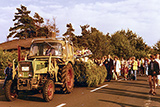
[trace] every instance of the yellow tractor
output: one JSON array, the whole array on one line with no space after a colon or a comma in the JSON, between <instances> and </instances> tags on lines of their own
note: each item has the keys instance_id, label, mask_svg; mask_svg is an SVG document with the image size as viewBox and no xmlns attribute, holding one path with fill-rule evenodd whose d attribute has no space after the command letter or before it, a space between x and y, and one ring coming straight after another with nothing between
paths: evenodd
<instances>
[{"instance_id":1,"label":"yellow tractor","mask_svg":"<svg viewBox=\"0 0 160 107\"><path fill-rule=\"evenodd\" d=\"M32 41L32 43L30 47L30 51L28 55L26 56L25 60L21 61L18 62L18 65L15 69L14 60L13 63L13 75L12 80L7 81L5 88L5 95L7 100L12 101L16 99L18 95L18 92L23 91L40 90L42 90L43 97L45 101L52 101L55 90L55 86L60 86L61 91L64 93L71 93L73 89L74 85L74 73L73 69L74 61L74 53L73 46L72 42L69 41L63 38L64 39L58 40L60 39L46 38L40 38Z\"/></svg>"}]
</instances>

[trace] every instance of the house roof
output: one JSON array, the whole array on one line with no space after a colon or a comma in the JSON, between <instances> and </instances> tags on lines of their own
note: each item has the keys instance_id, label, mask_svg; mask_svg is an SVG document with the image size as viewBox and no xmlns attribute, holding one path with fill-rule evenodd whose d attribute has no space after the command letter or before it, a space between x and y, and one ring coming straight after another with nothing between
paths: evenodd
<instances>
[{"instance_id":1,"label":"house roof","mask_svg":"<svg viewBox=\"0 0 160 107\"><path fill-rule=\"evenodd\" d=\"M17 50L18 46L24 47L25 48L29 48L32 42L33 38L28 38L26 39L17 39L5 42L0 44L0 49L5 50Z\"/></svg>"}]
</instances>

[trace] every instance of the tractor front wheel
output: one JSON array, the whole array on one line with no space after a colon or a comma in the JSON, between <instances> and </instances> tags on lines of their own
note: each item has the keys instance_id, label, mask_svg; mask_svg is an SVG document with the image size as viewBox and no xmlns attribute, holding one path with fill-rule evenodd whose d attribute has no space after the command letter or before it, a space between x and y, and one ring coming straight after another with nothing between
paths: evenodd
<instances>
[{"instance_id":1,"label":"tractor front wheel","mask_svg":"<svg viewBox=\"0 0 160 107\"><path fill-rule=\"evenodd\" d=\"M55 86L53 81L51 80L47 80L44 85L43 90L43 97L46 102L48 102L52 100L53 98L53 97L55 90Z\"/></svg>"}]
</instances>

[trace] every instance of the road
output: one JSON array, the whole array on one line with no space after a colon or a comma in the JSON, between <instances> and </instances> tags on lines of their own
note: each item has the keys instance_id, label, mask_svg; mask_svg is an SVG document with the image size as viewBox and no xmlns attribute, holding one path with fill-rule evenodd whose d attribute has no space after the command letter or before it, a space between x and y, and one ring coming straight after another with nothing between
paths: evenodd
<instances>
[{"instance_id":1,"label":"road","mask_svg":"<svg viewBox=\"0 0 160 107\"><path fill-rule=\"evenodd\" d=\"M4 91L0 89L1 93L0 98L0 106L3 107L159 107L160 105L160 88L157 88L157 95L155 96L148 94L149 90L149 86L147 81L147 77L138 77L138 81L124 81L126 80L116 81L106 82L100 86L98 87L91 87L93 88L85 87L75 87L73 92L70 94L62 94L57 91L54 96L54 97L53 101L49 102L44 102L44 101L41 94L31 95L22 95L16 100L12 102L7 102L4 96ZM2 84L0 87L1 88Z\"/></svg>"}]
</instances>

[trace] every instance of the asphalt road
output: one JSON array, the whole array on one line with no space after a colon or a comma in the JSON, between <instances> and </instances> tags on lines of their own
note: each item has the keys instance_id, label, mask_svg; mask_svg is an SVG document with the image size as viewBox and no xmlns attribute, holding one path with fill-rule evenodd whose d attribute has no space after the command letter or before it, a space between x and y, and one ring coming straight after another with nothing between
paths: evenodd
<instances>
[{"instance_id":1,"label":"asphalt road","mask_svg":"<svg viewBox=\"0 0 160 107\"><path fill-rule=\"evenodd\" d=\"M147 77L138 77L138 81L124 81L126 80L117 81L105 82L105 83L98 87L94 87L90 88L86 87L75 87L73 92L70 94L62 94L57 91L54 95L54 99L50 102L44 102L43 98L41 94L31 95L27 95L21 94L18 99L12 102L7 102L4 96L4 91L1 89L2 85L1 83L0 88L0 107L160 107L160 88L157 88L157 95L155 96L148 94L149 90L149 86L147 81Z\"/></svg>"}]
</instances>

